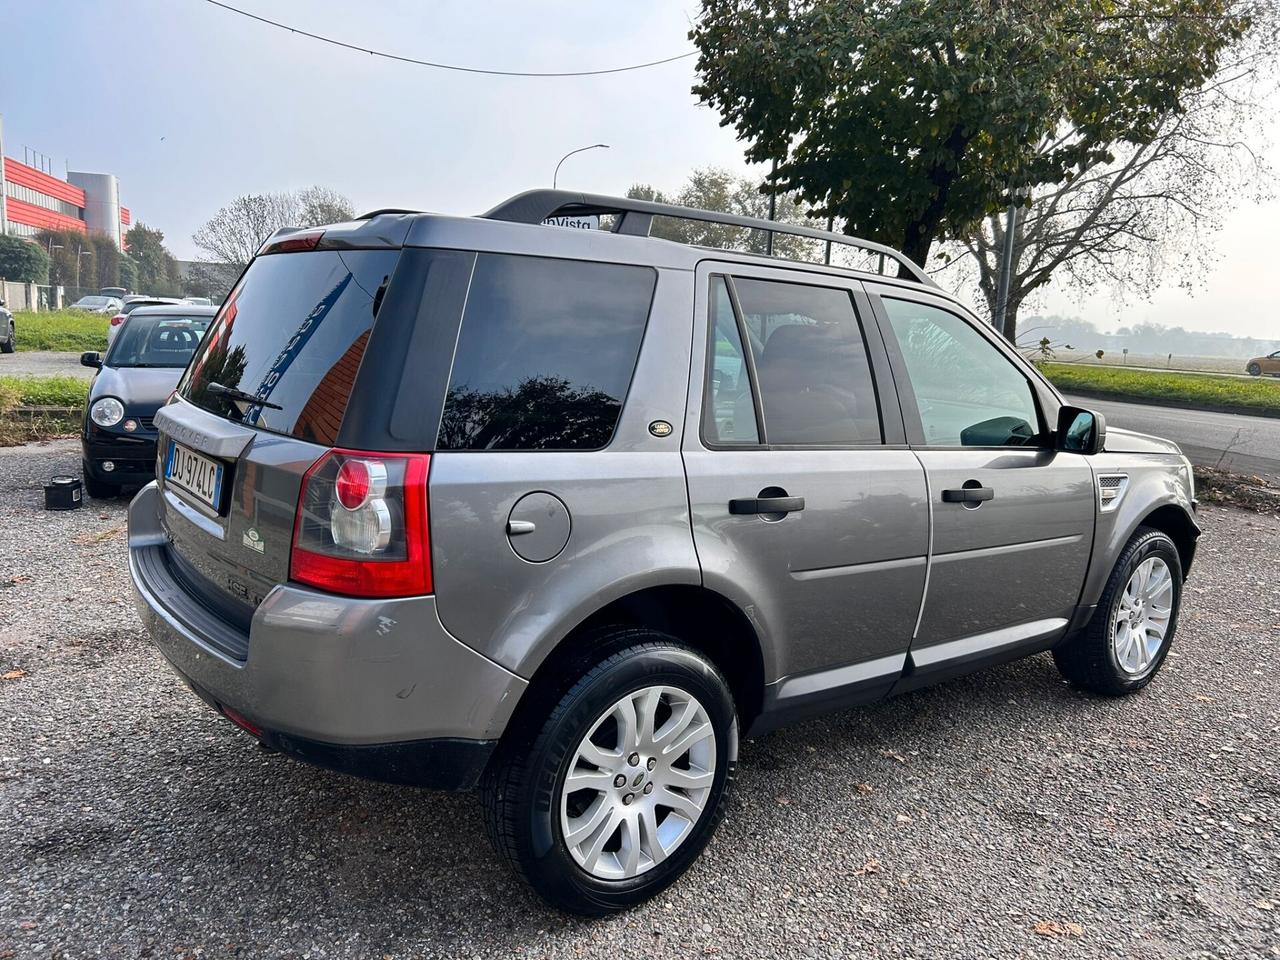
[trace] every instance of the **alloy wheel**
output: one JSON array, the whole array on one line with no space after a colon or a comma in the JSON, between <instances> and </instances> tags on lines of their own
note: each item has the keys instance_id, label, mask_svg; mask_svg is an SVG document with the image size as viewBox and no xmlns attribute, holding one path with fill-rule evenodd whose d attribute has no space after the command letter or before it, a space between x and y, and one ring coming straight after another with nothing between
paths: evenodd
<instances>
[{"instance_id":1,"label":"alloy wheel","mask_svg":"<svg viewBox=\"0 0 1280 960\"><path fill-rule=\"evenodd\" d=\"M560 792L560 826L565 845L576 863L593 877L609 880L632 879L660 864L688 837L706 809L716 774L716 743L714 727L706 709L693 695L674 686L649 686L625 695L597 719L576 749Z\"/></svg>"},{"instance_id":2,"label":"alloy wheel","mask_svg":"<svg viewBox=\"0 0 1280 960\"><path fill-rule=\"evenodd\" d=\"M1120 597L1113 620L1112 641L1116 661L1124 672L1132 676L1139 676L1151 666L1163 645L1172 618L1174 589L1173 576L1166 562L1157 555L1141 562L1134 570Z\"/></svg>"}]
</instances>

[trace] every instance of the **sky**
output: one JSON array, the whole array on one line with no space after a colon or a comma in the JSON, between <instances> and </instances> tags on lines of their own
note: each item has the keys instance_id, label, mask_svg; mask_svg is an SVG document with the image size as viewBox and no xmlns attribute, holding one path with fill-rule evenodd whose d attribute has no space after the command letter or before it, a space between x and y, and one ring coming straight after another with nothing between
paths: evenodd
<instances>
[{"instance_id":1,"label":"sky","mask_svg":"<svg viewBox=\"0 0 1280 960\"><path fill-rule=\"evenodd\" d=\"M5 6L0 105L6 155L22 160L24 145L53 157L56 175L70 169L115 173L134 219L162 230L175 256L194 259L191 233L234 196L323 185L349 196L357 208L400 207L458 214L476 214L520 190L550 185L556 162L570 149L600 141L611 146L568 158L561 171L560 186L617 195L639 181L672 190L696 167L720 166L748 173L735 134L692 95L695 58L623 74L584 78L505 78L440 71L342 50L229 13L203 0L45 0ZM594 70L669 57L692 50L686 35L698 9L695 0L632 2L473 0L227 0L248 11L364 47L469 66L522 70ZM1084 300L1056 287L1042 296L1037 312L1085 316L1104 329L1145 321L1280 340L1280 270L1274 262L1280 199L1234 210L1213 242L1217 258L1190 296L1171 278L1167 286L1119 304L1107 293ZM1271 164L1280 170L1280 107L1258 137Z\"/></svg>"}]
</instances>

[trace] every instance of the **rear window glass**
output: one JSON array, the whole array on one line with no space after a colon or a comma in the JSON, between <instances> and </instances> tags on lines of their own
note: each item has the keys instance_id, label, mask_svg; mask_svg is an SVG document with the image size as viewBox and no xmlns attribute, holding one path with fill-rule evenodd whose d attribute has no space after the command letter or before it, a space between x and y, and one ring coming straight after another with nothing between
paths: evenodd
<instances>
[{"instance_id":1,"label":"rear window glass","mask_svg":"<svg viewBox=\"0 0 1280 960\"><path fill-rule=\"evenodd\" d=\"M609 444L635 367L656 281L656 272L646 267L500 255L480 255L477 260L463 318L437 444L438 449L559 450L596 449Z\"/></svg>"},{"instance_id":2,"label":"rear window glass","mask_svg":"<svg viewBox=\"0 0 1280 960\"><path fill-rule=\"evenodd\" d=\"M208 316L189 317L175 316L136 316L126 323L114 342L104 361L108 367L157 367L184 368L197 348L211 320Z\"/></svg>"},{"instance_id":3,"label":"rear window glass","mask_svg":"<svg viewBox=\"0 0 1280 960\"><path fill-rule=\"evenodd\" d=\"M376 304L380 304L400 251L343 250L264 255L255 260L225 302L178 390L199 407L233 420L318 443L334 445L373 323Z\"/></svg>"}]
</instances>

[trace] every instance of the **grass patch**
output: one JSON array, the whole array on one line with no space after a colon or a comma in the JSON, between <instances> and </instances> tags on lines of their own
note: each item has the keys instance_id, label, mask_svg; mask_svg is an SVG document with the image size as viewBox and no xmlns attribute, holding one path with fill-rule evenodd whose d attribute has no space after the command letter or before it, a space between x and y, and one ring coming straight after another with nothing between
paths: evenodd
<instances>
[{"instance_id":1,"label":"grass patch","mask_svg":"<svg viewBox=\"0 0 1280 960\"><path fill-rule=\"evenodd\" d=\"M17 406L46 406L75 407L82 406L87 397L91 381L69 376L29 377L19 376L0 376L0 412L7 413Z\"/></svg>"},{"instance_id":2,"label":"grass patch","mask_svg":"<svg viewBox=\"0 0 1280 960\"><path fill-rule=\"evenodd\" d=\"M68 352L105 351L109 316L81 311L62 310L49 312L16 312L14 316L17 338L17 350L22 351L61 351Z\"/></svg>"},{"instance_id":3,"label":"grass patch","mask_svg":"<svg viewBox=\"0 0 1280 960\"><path fill-rule=\"evenodd\" d=\"M1039 365L1042 372L1062 391L1095 391L1113 394L1119 397L1146 398L1178 402L1194 405L1231 407L1241 410L1280 411L1280 380L1261 378L1238 378L1119 369L1049 362Z\"/></svg>"}]
</instances>

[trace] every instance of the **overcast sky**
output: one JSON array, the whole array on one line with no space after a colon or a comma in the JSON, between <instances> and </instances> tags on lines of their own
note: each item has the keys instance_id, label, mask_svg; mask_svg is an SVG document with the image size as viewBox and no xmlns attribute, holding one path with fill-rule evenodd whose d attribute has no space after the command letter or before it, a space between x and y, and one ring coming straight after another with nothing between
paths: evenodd
<instances>
[{"instance_id":1,"label":"overcast sky","mask_svg":"<svg viewBox=\"0 0 1280 960\"><path fill-rule=\"evenodd\" d=\"M7 155L22 160L24 145L54 157L55 167L115 173L134 218L162 230L176 256L194 257L190 234L234 195L323 184L344 193L361 209L389 206L473 214L520 190L549 185L556 162L568 149L600 141L612 146L568 159L561 173L561 187L619 194L636 181L674 189L695 166L720 165L745 172L741 146L691 94L694 58L631 73L589 78L534 79L479 76L428 69L345 51L245 19L199 0L45 0L6 6L0 62L0 107ZM243 9L356 44L420 58L498 69L553 70L604 68L672 56L692 49L686 37L697 3L473 0L364 0L228 0ZM1215 241L1219 261L1193 297L1171 283L1151 298L1119 307L1106 294L1083 302L1055 289L1040 308L1085 316L1105 327L1143 321L1280 339L1280 277L1275 240L1280 201L1238 209ZM1280 168L1280 120L1272 118L1267 156Z\"/></svg>"}]
</instances>

